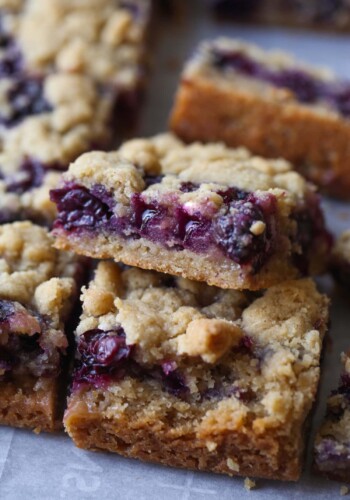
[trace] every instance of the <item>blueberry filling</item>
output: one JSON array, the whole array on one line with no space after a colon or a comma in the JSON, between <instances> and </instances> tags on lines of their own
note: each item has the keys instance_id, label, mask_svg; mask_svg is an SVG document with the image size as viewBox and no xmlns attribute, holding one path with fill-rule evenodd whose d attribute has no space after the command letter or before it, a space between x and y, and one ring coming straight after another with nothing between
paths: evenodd
<instances>
[{"instance_id":1,"label":"blueberry filling","mask_svg":"<svg viewBox=\"0 0 350 500\"><path fill-rule=\"evenodd\" d=\"M13 39L11 35L8 34L4 28L2 21L0 17L0 78L7 78L12 77L19 74L23 69L23 63L21 54L19 49Z\"/></svg>"},{"instance_id":2,"label":"blueberry filling","mask_svg":"<svg viewBox=\"0 0 350 500\"><path fill-rule=\"evenodd\" d=\"M90 190L76 184L70 183L63 187L51 191L51 200L57 204L59 214L54 226L57 229L61 228L69 232L85 230L94 231L101 229L114 232L125 238L137 239L143 237L178 251L186 249L199 253L208 252L220 252L238 264L250 266L252 272L258 271L269 258L273 250L277 234L275 224L276 201L273 195L266 195L259 197L232 187L219 193L223 199L223 206L211 216L206 215L208 207L204 205L196 210L189 211L186 206L179 203L177 195L166 202L158 199L146 200L142 193L132 194L128 215L117 217L116 212L116 203L112 195L102 185L96 185ZM181 192L190 192L199 188L194 183L184 183L180 185ZM251 231L255 223L259 223L260 231Z\"/></svg>"},{"instance_id":3,"label":"blueberry filling","mask_svg":"<svg viewBox=\"0 0 350 500\"><path fill-rule=\"evenodd\" d=\"M330 438L325 438L317 445L316 449L316 453L315 460L320 469L321 470L335 472L334 469L338 469L345 468L349 467L350 461L350 442L341 443L329 437Z\"/></svg>"},{"instance_id":4,"label":"blueberry filling","mask_svg":"<svg viewBox=\"0 0 350 500\"><path fill-rule=\"evenodd\" d=\"M6 321L10 318L9 317L14 315L15 314L15 310L14 303L10 301L6 300L0 300L0 329Z\"/></svg>"},{"instance_id":5,"label":"blueberry filling","mask_svg":"<svg viewBox=\"0 0 350 500\"><path fill-rule=\"evenodd\" d=\"M113 382L117 382L128 376L141 380L150 379L159 381L165 390L177 397L182 397L187 393L188 389L182 375L178 370L175 361L163 361L162 365L149 368L143 367L136 362L133 358L134 346L126 344L126 338L124 330L120 326L113 330L105 331L97 329L87 331L79 337L77 349L77 359L75 369L73 375L73 390L77 390L86 385L91 385L97 388L104 387Z\"/></svg>"},{"instance_id":6,"label":"blueberry filling","mask_svg":"<svg viewBox=\"0 0 350 500\"><path fill-rule=\"evenodd\" d=\"M80 336L77 348L78 358L73 376L74 382L73 389L79 388L83 384L91 384L97 387L106 385L113 380L119 380L125 376L126 361L130 358L133 346L126 346L125 334L122 328L105 332L99 329L89 330Z\"/></svg>"},{"instance_id":7,"label":"blueberry filling","mask_svg":"<svg viewBox=\"0 0 350 500\"><path fill-rule=\"evenodd\" d=\"M27 309L15 302L4 300L0 300L0 340L2 336L2 342L0 342L0 381L8 381L14 376L23 374L35 376L53 377L58 375L60 371L60 367L61 355L58 349L45 343L45 338L42 334L48 326L46 319Z\"/></svg>"},{"instance_id":8,"label":"blueberry filling","mask_svg":"<svg viewBox=\"0 0 350 500\"><path fill-rule=\"evenodd\" d=\"M59 211L59 223L68 231L80 228L87 228L100 227L107 224L113 216L112 206L109 206L107 198L108 196L106 191L99 187L96 188L95 192L99 197L94 195L93 192L81 186L70 184L63 188L50 191L50 196L51 200L56 203Z\"/></svg>"},{"instance_id":9,"label":"blueberry filling","mask_svg":"<svg viewBox=\"0 0 350 500\"><path fill-rule=\"evenodd\" d=\"M161 182L163 177L165 176L161 175L153 176L149 175L145 175L144 177L144 181L147 188L148 187L150 186Z\"/></svg>"},{"instance_id":10,"label":"blueberry filling","mask_svg":"<svg viewBox=\"0 0 350 500\"><path fill-rule=\"evenodd\" d=\"M297 224L297 231L295 241L300 248L300 252L294 254L293 256L295 264L299 269L302 274L307 275L308 271L309 263L307 256L307 251L312 245L316 248L323 246L327 250L327 254L329 254L333 245L333 239L330 233L326 230L324 218L320 205L320 199L318 195L314 193L309 195L304 206L300 207L294 211L293 217Z\"/></svg>"},{"instance_id":11,"label":"blueberry filling","mask_svg":"<svg viewBox=\"0 0 350 500\"><path fill-rule=\"evenodd\" d=\"M42 186L45 175L48 171L63 171L63 166L58 163L45 164L33 158L25 158L23 161L18 170L10 174L3 174L0 167L0 179L4 181L6 186L6 191L11 193L22 194L33 189Z\"/></svg>"},{"instance_id":12,"label":"blueberry filling","mask_svg":"<svg viewBox=\"0 0 350 500\"><path fill-rule=\"evenodd\" d=\"M264 263L267 255L271 254L271 242L274 236L273 231L273 225L271 221L260 236L257 236L251 232L252 223L259 221L266 224L268 213L263 213L263 208L259 206L259 200L255 199L254 195L250 195L244 200L232 201L227 208L227 213L219 217L217 221L214 236L215 240L220 247L224 250L225 254L238 264L251 264L255 271L260 269ZM274 213L275 207L271 206L271 213Z\"/></svg>"},{"instance_id":13,"label":"blueberry filling","mask_svg":"<svg viewBox=\"0 0 350 500\"><path fill-rule=\"evenodd\" d=\"M213 66L221 70L232 69L238 72L261 81L266 82L276 87L288 89L293 92L298 100L303 103L311 104L323 101L332 107L345 117L350 117L350 83L345 81L329 82L323 81L316 78L300 69L293 69L275 70L251 58L247 55L238 50L226 51L214 48L211 53L212 62Z\"/></svg>"},{"instance_id":14,"label":"blueberry filling","mask_svg":"<svg viewBox=\"0 0 350 500\"><path fill-rule=\"evenodd\" d=\"M145 238L177 251L187 249L197 253L211 252L215 254L219 251L230 259L253 273L258 271L267 261L273 252L278 240L278 229L276 225L276 200L273 195L267 194L259 196L231 187L217 193L223 198L223 206L208 216L208 208L205 203L196 210L189 211L186 206L179 203L176 193L166 200L153 199L147 201L142 193L135 193L131 198L130 206L126 215L116 216L117 205L112 194L101 185L94 185L91 190L73 183L67 183L64 187L51 191L51 198L57 205L59 214L54 227L68 232L106 230L126 238L134 239ZM303 274L308 273L310 247L322 245L330 249L332 245L331 237L325 230L324 221L317 194L310 194L307 200L295 210L292 216L296 223L294 241L298 248L294 255L295 263ZM180 184L179 190L186 193L195 191L200 186L189 182Z\"/></svg>"},{"instance_id":15,"label":"blueberry filling","mask_svg":"<svg viewBox=\"0 0 350 500\"><path fill-rule=\"evenodd\" d=\"M52 110L52 108L43 95L43 82L39 79L22 76L24 77L14 79L10 88L8 91L7 96L11 111L9 115L0 114L0 123L8 127L14 126L20 123L24 119L29 116L41 114Z\"/></svg>"}]
</instances>

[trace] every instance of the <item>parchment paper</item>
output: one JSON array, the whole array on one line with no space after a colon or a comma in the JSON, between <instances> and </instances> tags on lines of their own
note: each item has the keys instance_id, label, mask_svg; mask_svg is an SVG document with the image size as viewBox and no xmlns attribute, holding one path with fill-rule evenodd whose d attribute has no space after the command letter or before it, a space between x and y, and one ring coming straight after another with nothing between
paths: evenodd
<instances>
[{"instance_id":1,"label":"parchment paper","mask_svg":"<svg viewBox=\"0 0 350 500\"><path fill-rule=\"evenodd\" d=\"M340 484L315 477L309 472L310 452L306 472L298 484L258 480L256 489L249 492L244 489L243 480L210 474L177 470L126 459L110 454L86 452L75 448L66 435L36 435L31 432L1 427L0 432L0 500L85 499L112 500L210 500L218 498L222 500L241 499L308 499L329 500L339 497ZM192 1L179 0L187 7L188 16L174 21L167 19L157 26L153 52L153 75L150 80L148 97L141 124L140 135L150 135L164 130L182 65L200 40L222 34L239 37L256 42L267 48L279 48L291 51L306 61L330 66L341 75L350 77L350 36L344 36L247 26L237 26L230 23L215 23L205 12L200 0ZM339 356L341 351L350 348L350 297L335 290L331 278L322 278L319 285L332 296L332 307L331 342L325 351L320 396L313 422L313 431L310 437L311 446L314 432L324 413L326 396L336 385L339 374ZM336 233L350 226L350 205L325 200L324 205L330 227Z\"/></svg>"}]
</instances>

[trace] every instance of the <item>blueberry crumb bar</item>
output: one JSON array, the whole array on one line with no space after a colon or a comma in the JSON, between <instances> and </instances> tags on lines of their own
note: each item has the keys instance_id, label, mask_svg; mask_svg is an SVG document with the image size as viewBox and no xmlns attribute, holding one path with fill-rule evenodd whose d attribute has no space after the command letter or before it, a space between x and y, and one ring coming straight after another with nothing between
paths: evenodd
<instances>
[{"instance_id":1,"label":"blueberry crumb bar","mask_svg":"<svg viewBox=\"0 0 350 500\"><path fill-rule=\"evenodd\" d=\"M332 252L332 256L330 262L330 269L336 281L348 289L350 289L350 230L346 230L348 231L344 231L336 241Z\"/></svg>"},{"instance_id":2,"label":"blueberry crumb bar","mask_svg":"<svg viewBox=\"0 0 350 500\"><path fill-rule=\"evenodd\" d=\"M282 157L292 162L301 173L332 195L348 199L350 191L350 172L348 165L350 134L350 83L336 78L331 72L300 63L287 54L277 51L267 52L254 45L228 38L219 38L201 44L185 67L171 117L171 128L182 138L188 141L199 140L208 141L221 140L234 147L240 145L248 147L253 153L268 157Z\"/></svg>"},{"instance_id":3,"label":"blueberry crumb bar","mask_svg":"<svg viewBox=\"0 0 350 500\"><path fill-rule=\"evenodd\" d=\"M67 331L74 325L69 325L71 314L81 283L82 273L82 265L79 259L65 252L60 252L52 247L52 239L46 230L29 222L17 222L0 226L0 423L16 427L27 427L47 431L53 431L62 426L62 402L60 398L63 389L62 384L65 377L65 354L68 346Z\"/></svg>"},{"instance_id":4,"label":"blueberry crumb bar","mask_svg":"<svg viewBox=\"0 0 350 500\"><path fill-rule=\"evenodd\" d=\"M116 114L122 117L121 112L126 119L127 113L136 112L144 84L146 68L146 38L151 15L151 0L0 0L0 19L2 30L10 42L4 47L3 58L15 62L27 75L46 75L56 71L61 72L87 75L103 86L114 90L117 98L116 107Z\"/></svg>"},{"instance_id":5,"label":"blueberry crumb bar","mask_svg":"<svg viewBox=\"0 0 350 500\"><path fill-rule=\"evenodd\" d=\"M51 199L57 204L58 216L54 224L55 245L59 248L98 258L112 258L126 264L181 276L225 288L260 289L284 280L323 270L331 242L325 229L318 196L307 182L291 169L289 164L282 160L267 160L252 156L244 149L229 149L221 144L202 145L198 143L187 146L170 134L163 134L150 139L138 139L127 142L116 152L108 153L93 152L81 156L70 167L59 187L51 191Z\"/></svg>"},{"instance_id":6,"label":"blueberry crumb bar","mask_svg":"<svg viewBox=\"0 0 350 500\"><path fill-rule=\"evenodd\" d=\"M328 401L327 408L327 414L316 438L314 451L315 455L315 466L317 471L325 475L329 478L341 481L350 482L350 353L342 355L342 359L344 366L344 370L341 376L340 383L338 389L333 391Z\"/></svg>"},{"instance_id":7,"label":"blueberry crumb bar","mask_svg":"<svg viewBox=\"0 0 350 500\"><path fill-rule=\"evenodd\" d=\"M83 313L77 331L77 361L73 376L73 385L64 419L65 428L77 446L87 449L112 451L126 456L173 466L204 470L232 475L256 476L274 479L297 480L300 473L305 442L304 429L307 417L313 405L318 384L321 346L327 323L328 299L318 293L312 280L289 281L271 288L262 295L247 294L233 290L222 290L205 284L134 268L122 268L111 261L99 263L94 279L82 293Z\"/></svg>"},{"instance_id":8,"label":"blueberry crumb bar","mask_svg":"<svg viewBox=\"0 0 350 500\"><path fill-rule=\"evenodd\" d=\"M61 171L65 170L70 162L84 152L96 148L106 149L111 144L111 134L108 127L111 123L111 110L114 105L114 99L111 93L103 92L87 77L80 75L60 74L49 75L43 80L28 77L0 78L0 224L28 218L37 223L51 225L56 214L54 205L49 200L49 190L57 184Z\"/></svg>"}]
</instances>

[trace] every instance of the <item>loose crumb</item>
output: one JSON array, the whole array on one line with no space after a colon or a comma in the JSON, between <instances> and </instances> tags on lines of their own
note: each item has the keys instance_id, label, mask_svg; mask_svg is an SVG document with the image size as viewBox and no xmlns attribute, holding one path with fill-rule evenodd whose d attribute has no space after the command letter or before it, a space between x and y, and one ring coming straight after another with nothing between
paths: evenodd
<instances>
[{"instance_id":1,"label":"loose crumb","mask_svg":"<svg viewBox=\"0 0 350 500\"><path fill-rule=\"evenodd\" d=\"M248 491L256 488L256 482L247 477L244 481L244 486L247 491L248 489Z\"/></svg>"},{"instance_id":2,"label":"loose crumb","mask_svg":"<svg viewBox=\"0 0 350 500\"><path fill-rule=\"evenodd\" d=\"M240 468L238 463L231 458L228 458L226 462L229 469L238 473Z\"/></svg>"},{"instance_id":3,"label":"loose crumb","mask_svg":"<svg viewBox=\"0 0 350 500\"><path fill-rule=\"evenodd\" d=\"M342 496L346 496L349 492L349 488L347 486L343 485L340 488L340 495Z\"/></svg>"}]
</instances>

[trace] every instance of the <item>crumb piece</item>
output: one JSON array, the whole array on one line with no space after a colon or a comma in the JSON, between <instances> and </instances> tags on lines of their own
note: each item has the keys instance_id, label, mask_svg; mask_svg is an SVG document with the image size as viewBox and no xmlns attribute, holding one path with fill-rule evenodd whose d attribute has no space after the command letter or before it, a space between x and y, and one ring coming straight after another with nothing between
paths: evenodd
<instances>
[{"instance_id":1,"label":"crumb piece","mask_svg":"<svg viewBox=\"0 0 350 500\"><path fill-rule=\"evenodd\" d=\"M340 495L342 496L346 496L349 492L349 488L347 486L343 485L340 488Z\"/></svg>"},{"instance_id":2,"label":"crumb piece","mask_svg":"<svg viewBox=\"0 0 350 500\"><path fill-rule=\"evenodd\" d=\"M255 235L257 236L262 234L265 230L266 229L266 225L264 222L260 221L255 221L250 228L250 232Z\"/></svg>"},{"instance_id":3,"label":"crumb piece","mask_svg":"<svg viewBox=\"0 0 350 500\"><path fill-rule=\"evenodd\" d=\"M216 443L213 441L208 441L206 442L206 446L209 452L210 451L214 451L217 447L217 443Z\"/></svg>"},{"instance_id":4,"label":"crumb piece","mask_svg":"<svg viewBox=\"0 0 350 500\"><path fill-rule=\"evenodd\" d=\"M179 353L185 353L190 356L200 356L206 363L215 363L221 357L234 345L238 345L243 335L242 330L236 325L231 322L219 319L200 318L190 322L186 330L186 334L181 336L178 341Z\"/></svg>"},{"instance_id":5,"label":"crumb piece","mask_svg":"<svg viewBox=\"0 0 350 500\"><path fill-rule=\"evenodd\" d=\"M256 488L256 482L247 477L244 481L244 485L245 489L249 491Z\"/></svg>"},{"instance_id":6,"label":"crumb piece","mask_svg":"<svg viewBox=\"0 0 350 500\"><path fill-rule=\"evenodd\" d=\"M231 458L228 458L226 462L229 469L236 472L239 472L240 468L238 463Z\"/></svg>"}]
</instances>

